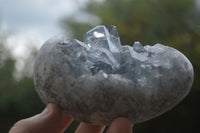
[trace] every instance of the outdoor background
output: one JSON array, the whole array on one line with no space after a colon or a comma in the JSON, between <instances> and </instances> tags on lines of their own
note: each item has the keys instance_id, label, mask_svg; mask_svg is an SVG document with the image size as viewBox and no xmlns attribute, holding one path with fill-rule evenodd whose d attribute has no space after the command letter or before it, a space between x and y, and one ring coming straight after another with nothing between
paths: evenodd
<instances>
[{"instance_id":1,"label":"outdoor background","mask_svg":"<svg viewBox=\"0 0 200 133\"><path fill-rule=\"evenodd\" d=\"M179 50L187 56L193 65L195 76L193 86L188 96L179 104L174 108L161 116L140 124L134 125L133 133L200 133L200 44L200 0L42 0L0 0L0 133L7 133L10 127L17 121L23 118L29 117L42 111L45 106L41 101L34 90L33 77L33 63L38 50L45 41L52 36L57 35L65 35L70 38L77 38L82 41L85 32L99 24L103 24L107 26L116 25L123 45L132 45L134 41L139 41L144 45L153 45L156 43L161 43L175 48ZM71 133L76 129L78 122L74 122L65 133Z\"/></svg>"}]
</instances>

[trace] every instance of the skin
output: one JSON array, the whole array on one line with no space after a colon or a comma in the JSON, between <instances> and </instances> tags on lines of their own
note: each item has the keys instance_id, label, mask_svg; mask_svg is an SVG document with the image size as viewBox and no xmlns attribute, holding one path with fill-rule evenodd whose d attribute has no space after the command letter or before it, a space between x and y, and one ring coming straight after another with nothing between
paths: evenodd
<instances>
[{"instance_id":1,"label":"skin","mask_svg":"<svg viewBox=\"0 0 200 133\"><path fill-rule=\"evenodd\" d=\"M48 104L46 108L41 113L29 118L18 121L10 130L9 133L63 133L73 121L73 118L69 116L63 114L62 111L57 105L53 104ZM132 133L132 125L128 119L120 117L114 120L113 121L109 126L106 132L107 133ZM81 123L75 132L76 133L103 133L105 126L92 125L84 123Z\"/></svg>"}]
</instances>

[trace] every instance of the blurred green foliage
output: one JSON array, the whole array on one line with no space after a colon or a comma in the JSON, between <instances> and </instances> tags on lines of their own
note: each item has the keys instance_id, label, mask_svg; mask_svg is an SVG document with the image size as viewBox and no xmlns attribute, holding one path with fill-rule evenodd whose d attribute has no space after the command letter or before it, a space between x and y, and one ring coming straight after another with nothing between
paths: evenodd
<instances>
[{"instance_id":1,"label":"blurred green foliage","mask_svg":"<svg viewBox=\"0 0 200 133\"><path fill-rule=\"evenodd\" d=\"M132 45L134 41L139 41L145 45L152 45L156 43L160 43L174 47L184 53L190 60L194 66L195 76L194 84L192 89L188 96L177 106L175 108L161 116L154 119L134 126L134 133L177 133L200 132L200 127L198 126L200 122L200 107L199 103L200 99L200 53L200 7L196 7L195 0L104 0L104 2L99 2L94 0L90 0L87 4L80 12L88 14L98 17L100 21L95 21L91 18L88 18L88 21L77 21L76 17L81 17L79 16L72 16L64 18L61 22L63 29L70 29L65 32L70 33L71 37L81 39L88 30L98 24L103 24L107 26L116 25L123 45ZM16 59L11 56L11 51L5 47L6 45L5 40L6 36L2 37L1 30L0 28L0 133L7 133L9 129L14 123L20 119L28 117L40 112L44 107L44 106L34 90L33 77L28 74L30 62L34 62L33 58L36 51L32 51L32 56L25 61L25 67L23 68L22 77L19 79L14 78ZM68 133L72 133L78 125L78 122L74 122L66 132Z\"/></svg>"},{"instance_id":2,"label":"blurred green foliage","mask_svg":"<svg viewBox=\"0 0 200 133\"><path fill-rule=\"evenodd\" d=\"M0 32L1 36L2 35L0 38L0 132L3 133L7 133L10 127L17 121L24 118L29 117L37 113L41 112L41 111L44 106L41 101L38 97L34 89L33 80L33 78L29 76L24 76L27 74L21 75L23 76L19 79L14 78L15 71L16 59L11 55L11 51L7 48L6 47L6 36L4 36L2 32ZM27 61L25 62L30 62L28 57ZM25 65L26 68L31 66ZM33 62L33 60L30 61ZM24 70L26 70L25 67Z\"/></svg>"},{"instance_id":3,"label":"blurred green foliage","mask_svg":"<svg viewBox=\"0 0 200 133\"><path fill-rule=\"evenodd\" d=\"M170 111L159 117L149 121L139 124L134 127L134 133L177 133L200 132L200 128L197 123L200 123L200 107L199 103L200 99L200 52L200 5L198 8L195 0L104 0L103 2L93 1L91 0L87 5L87 7L82 9L82 13L84 13L99 17L101 22L95 24L102 24L107 26L113 25L117 26L120 37L122 44L127 45L132 45L134 41L140 41L144 45L153 45L156 43L161 43L175 48L179 50L187 56L192 63L194 68L195 73L195 77L194 81L193 88L188 96L180 104ZM69 27L71 33L73 38L77 38L82 40L83 35L94 25L90 22L93 19L88 18L88 22L84 22L76 21L76 17L73 16L65 18L61 21L63 27Z\"/></svg>"}]
</instances>

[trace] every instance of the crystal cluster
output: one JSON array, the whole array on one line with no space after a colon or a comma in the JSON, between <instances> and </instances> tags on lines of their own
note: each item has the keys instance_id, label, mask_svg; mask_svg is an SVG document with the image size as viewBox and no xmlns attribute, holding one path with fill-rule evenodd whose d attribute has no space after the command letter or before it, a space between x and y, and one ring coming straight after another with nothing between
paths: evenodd
<instances>
[{"instance_id":1,"label":"crystal cluster","mask_svg":"<svg viewBox=\"0 0 200 133\"><path fill-rule=\"evenodd\" d=\"M193 67L187 58L177 50L173 48L159 44L152 46L147 45L143 47L139 42L135 42L133 46L122 46L115 25L107 29L104 25L100 25L87 32L84 38L84 42L74 39L67 39L61 36L52 37L41 47L34 65L34 79L36 90L44 103L54 103L59 105L65 113L75 118L76 120L99 125L108 125L114 118L121 117L125 117L134 123L139 123L160 115L169 110L182 100L187 94L192 86L193 78Z\"/></svg>"}]
</instances>

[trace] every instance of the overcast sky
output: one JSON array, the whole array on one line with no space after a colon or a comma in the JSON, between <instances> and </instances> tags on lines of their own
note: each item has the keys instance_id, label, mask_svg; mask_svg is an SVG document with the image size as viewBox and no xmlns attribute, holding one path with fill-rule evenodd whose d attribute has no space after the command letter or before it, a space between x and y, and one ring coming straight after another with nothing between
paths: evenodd
<instances>
[{"instance_id":1,"label":"overcast sky","mask_svg":"<svg viewBox=\"0 0 200 133\"><path fill-rule=\"evenodd\" d=\"M49 38L55 35L64 34L59 26L59 22L62 17L67 16L78 13L79 8L85 5L86 0L0 0L0 15L1 27L4 29L12 30L14 33L10 35L7 42L8 42L8 46L12 49L14 56L22 56L22 54L27 54L21 51L26 51L30 47L28 42L35 41L37 45L37 47L39 47Z\"/></svg>"},{"instance_id":2,"label":"overcast sky","mask_svg":"<svg viewBox=\"0 0 200 133\"><path fill-rule=\"evenodd\" d=\"M64 16L66 16L76 12L81 5L83 5L85 0L0 0L0 14L1 20L5 26L12 28L19 31L24 30L39 30L47 34L51 34L53 32L58 32L58 21Z\"/></svg>"}]
</instances>

